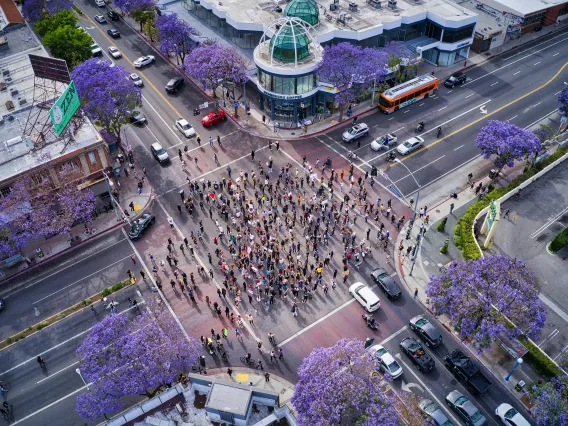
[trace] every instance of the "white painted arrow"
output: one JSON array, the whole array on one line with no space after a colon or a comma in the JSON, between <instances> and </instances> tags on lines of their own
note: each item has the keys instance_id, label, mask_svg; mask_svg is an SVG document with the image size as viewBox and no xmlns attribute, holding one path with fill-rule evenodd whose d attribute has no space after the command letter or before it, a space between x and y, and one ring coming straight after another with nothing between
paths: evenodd
<instances>
[{"instance_id":1,"label":"white painted arrow","mask_svg":"<svg viewBox=\"0 0 568 426\"><path fill-rule=\"evenodd\" d=\"M484 105L480 107L480 112L483 114L487 114L487 110L485 106Z\"/></svg>"},{"instance_id":2,"label":"white painted arrow","mask_svg":"<svg viewBox=\"0 0 568 426\"><path fill-rule=\"evenodd\" d=\"M401 389L405 392L410 392L412 391L411 388L414 387L418 388L421 392L424 392L421 386L415 383L410 383L406 384L403 379L401 382Z\"/></svg>"}]
</instances>

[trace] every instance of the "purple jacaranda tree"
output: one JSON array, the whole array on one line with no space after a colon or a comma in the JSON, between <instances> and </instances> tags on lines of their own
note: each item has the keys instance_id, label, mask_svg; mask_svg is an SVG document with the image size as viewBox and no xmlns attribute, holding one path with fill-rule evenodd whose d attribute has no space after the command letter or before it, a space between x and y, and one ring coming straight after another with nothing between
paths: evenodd
<instances>
[{"instance_id":1,"label":"purple jacaranda tree","mask_svg":"<svg viewBox=\"0 0 568 426\"><path fill-rule=\"evenodd\" d=\"M476 145L481 151L485 159L495 156L494 163L499 172L506 166L513 167L515 160L521 160L537 154L540 150L541 144L537 136L532 131L521 128L513 124L496 120L490 120L488 124L481 129L476 139Z\"/></svg>"},{"instance_id":2,"label":"purple jacaranda tree","mask_svg":"<svg viewBox=\"0 0 568 426\"><path fill-rule=\"evenodd\" d=\"M4 234L0 238L0 257L13 254L25 247L28 240L51 235L69 234L72 226L75 222L84 222L88 224L92 222L92 213L95 206L95 198L93 193L90 189L82 190L78 188L85 179L81 168L76 164L71 162L62 166L56 173L58 185L52 181L52 177L47 170L20 176L10 185L10 193L0 199L0 230L4 230Z\"/></svg>"},{"instance_id":3,"label":"purple jacaranda tree","mask_svg":"<svg viewBox=\"0 0 568 426\"><path fill-rule=\"evenodd\" d=\"M473 337L479 350L490 347L493 338L502 332L514 338L522 334L532 339L537 339L546 321L546 308L539 298L540 285L535 276L522 261L504 256L489 256L475 260L451 262L438 276L431 276L426 291L434 311L438 315L447 315L454 326L458 328L461 338ZM508 327L507 320L511 321L515 327Z\"/></svg>"},{"instance_id":4,"label":"purple jacaranda tree","mask_svg":"<svg viewBox=\"0 0 568 426\"><path fill-rule=\"evenodd\" d=\"M344 41L335 45L325 47L322 60L316 71L319 80L335 87L339 90L334 99L340 110L340 120L343 118L343 109L359 95L369 90L373 84L381 84L388 71L389 54L387 51L373 48L363 48Z\"/></svg>"},{"instance_id":5,"label":"purple jacaranda tree","mask_svg":"<svg viewBox=\"0 0 568 426\"><path fill-rule=\"evenodd\" d=\"M22 13L25 19L26 19L33 24L34 23L41 19L43 14L46 13L50 15L54 15L61 10L67 10L71 9L73 2L70 0L26 0L23 4L22 9Z\"/></svg>"},{"instance_id":6,"label":"purple jacaranda tree","mask_svg":"<svg viewBox=\"0 0 568 426\"><path fill-rule=\"evenodd\" d=\"M342 339L331 347L314 349L303 361L298 371L299 379L296 385L292 402L298 413L298 424L302 426L326 426L356 424L367 426L375 425L392 426L396 425L396 412L392 403L382 390L380 384L381 378L372 374L375 370L375 361L364 349L364 342L357 340Z\"/></svg>"},{"instance_id":7,"label":"purple jacaranda tree","mask_svg":"<svg viewBox=\"0 0 568 426\"><path fill-rule=\"evenodd\" d=\"M214 95L217 87L224 87L227 83L231 83L235 85L241 85L247 81L246 70L246 65L242 56L233 47L216 42L212 42L200 46L192 50L186 58L184 63L186 72L201 83L204 88L208 88L212 90Z\"/></svg>"},{"instance_id":8,"label":"purple jacaranda tree","mask_svg":"<svg viewBox=\"0 0 568 426\"><path fill-rule=\"evenodd\" d=\"M129 72L119 66L111 66L110 62L96 58L92 58L75 67L72 73L72 78L75 82L83 110L90 118L99 122L101 126L120 141L120 132L122 125L126 123L131 112L142 103L141 89L135 86L129 78Z\"/></svg>"},{"instance_id":9,"label":"purple jacaranda tree","mask_svg":"<svg viewBox=\"0 0 568 426\"><path fill-rule=\"evenodd\" d=\"M529 391L533 404L531 412L535 421L538 426L545 426L568 425L568 374L555 377L550 381L542 384L534 384ZM565 371L568 371L568 352L563 352L557 360L558 365Z\"/></svg>"},{"instance_id":10,"label":"purple jacaranda tree","mask_svg":"<svg viewBox=\"0 0 568 426\"><path fill-rule=\"evenodd\" d=\"M158 301L150 301L147 307L132 319L125 314L110 315L97 323L76 352L80 363L79 368L85 380L91 383L90 391L78 396L76 412L83 418L94 421L104 415L118 411L122 406L121 397L141 395L151 396L157 387L173 383L179 374L189 369L197 362L201 349L201 344L192 338L188 341L165 306Z\"/></svg>"},{"instance_id":11,"label":"purple jacaranda tree","mask_svg":"<svg viewBox=\"0 0 568 426\"><path fill-rule=\"evenodd\" d=\"M157 1L155 0L115 0L116 7L120 8L122 12L128 15L132 15L133 12L139 10L145 10L152 11L156 7Z\"/></svg>"},{"instance_id":12,"label":"purple jacaranda tree","mask_svg":"<svg viewBox=\"0 0 568 426\"><path fill-rule=\"evenodd\" d=\"M563 116L568 117L568 88L564 88L566 89L562 90L558 98L558 105L559 103L558 109Z\"/></svg>"},{"instance_id":13,"label":"purple jacaranda tree","mask_svg":"<svg viewBox=\"0 0 568 426\"><path fill-rule=\"evenodd\" d=\"M186 56L190 51L192 47L192 43L189 37L196 32L188 23L181 19L174 13L171 13L156 17L154 23L158 31L159 45L160 51L165 54L175 56L178 62L183 64Z\"/></svg>"}]
</instances>

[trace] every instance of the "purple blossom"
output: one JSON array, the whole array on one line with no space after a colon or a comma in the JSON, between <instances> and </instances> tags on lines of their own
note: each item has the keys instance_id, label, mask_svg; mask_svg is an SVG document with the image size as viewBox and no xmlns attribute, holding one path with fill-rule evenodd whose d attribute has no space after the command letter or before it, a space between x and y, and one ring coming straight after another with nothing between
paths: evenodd
<instances>
[{"instance_id":1,"label":"purple blossom","mask_svg":"<svg viewBox=\"0 0 568 426\"><path fill-rule=\"evenodd\" d=\"M430 277L426 292L437 315L445 314L449 317L453 325L458 327L461 338L473 337L479 350L490 347L493 337L502 332L514 338L523 334L534 340L537 339L546 321L546 308L538 297L540 286L535 276L522 261L504 256L490 256L476 260L451 262L440 275ZM506 317L517 327L507 328Z\"/></svg>"},{"instance_id":2,"label":"purple blossom","mask_svg":"<svg viewBox=\"0 0 568 426\"><path fill-rule=\"evenodd\" d=\"M487 125L482 128L477 137L476 141L476 145L482 152L484 158L489 159L492 155L496 156L494 162L499 171L505 166L514 167L514 160L521 160L524 158L538 153L540 149L541 144L538 138L532 131L523 129L515 125L509 123L496 120L490 120Z\"/></svg>"},{"instance_id":3,"label":"purple blossom","mask_svg":"<svg viewBox=\"0 0 568 426\"><path fill-rule=\"evenodd\" d=\"M201 344L195 339L187 340L184 336L166 308L158 302L150 302L148 308L130 320L127 315L121 314L108 316L96 325L76 352L79 359L81 372L85 380L92 383L90 392L77 397L77 413L87 419L93 421L98 419L104 414L118 411L122 406L120 399L124 396L147 395L156 387L174 382L179 374L191 368L197 361L201 351Z\"/></svg>"},{"instance_id":4,"label":"purple blossom","mask_svg":"<svg viewBox=\"0 0 568 426\"><path fill-rule=\"evenodd\" d=\"M558 102L559 106L558 109L564 116L568 116L568 88L565 88L560 94L558 98Z\"/></svg>"},{"instance_id":5,"label":"purple blossom","mask_svg":"<svg viewBox=\"0 0 568 426\"><path fill-rule=\"evenodd\" d=\"M299 378L292 401L298 413L298 425L303 426L321 426L355 424L366 426L377 425L392 426L396 424L396 412L392 404L379 385L381 379L373 374L375 362L365 350L363 341L342 339L332 347L314 349L303 361L298 371Z\"/></svg>"},{"instance_id":6,"label":"purple blossom","mask_svg":"<svg viewBox=\"0 0 568 426\"><path fill-rule=\"evenodd\" d=\"M150 10L156 7L157 2L154 0L115 0L115 5L122 10L123 13L130 15L135 11L140 10Z\"/></svg>"},{"instance_id":7,"label":"purple blossom","mask_svg":"<svg viewBox=\"0 0 568 426\"><path fill-rule=\"evenodd\" d=\"M22 9L22 13L25 19L32 23L34 23L41 19L43 13L45 12L50 15L54 15L61 10L70 10L73 3L71 0L26 0L23 4Z\"/></svg>"},{"instance_id":8,"label":"purple blossom","mask_svg":"<svg viewBox=\"0 0 568 426\"><path fill-rule=\"evenodd\" d=\"M100 122L101 126L120 141L120 129L127 120L131 112L142 103L141 90L129 78L129 73L123 68L119 66L110 67L110 62L96 58L92 58L75 67L72 73L72 78L75 82L84 112L92 119Z\"/></svg>"},{"instance_id":9,"label":"purple blossom","mask_svg":"<svg viewBox=\"0 0 568 426\"><path fill-rule=\"evenodd\" d=\"M185 71L201 83L204 88L210 87L214 92L219 85L223 86L228 82L240 85L247 81L245 61L241 55L233 48L217 42L213 42L193 49L185 59Z\"/></svg>"},{"instance_id":10,"label":"purple blossom","mask_svg":"<svg viewBox=\"0 0 568 426\"><path fill-rule=\"evenodd\" d=\"M568 376L565 375L559 378L553 378L550 382L539 385L534 385L530 393L534 404L531 409L531 413L538 426L551 426L568 425Z\"/></svg>"},{"instance_id":11,"label":"purple blossom","mask_svg":"<svg viewBox=\"0 0 568 426\"><path fill-rule=\"evenodd\" d=\"M173 54L175 56L183 63L184 59L191 49L191 44L190 35L194 34L195 30L191 27L183 20L177 17L178 16L174 13L160 15L155 20L155 25L158 30L159 46L161 52L167 55Z\"/></svg>"}]
</instances>

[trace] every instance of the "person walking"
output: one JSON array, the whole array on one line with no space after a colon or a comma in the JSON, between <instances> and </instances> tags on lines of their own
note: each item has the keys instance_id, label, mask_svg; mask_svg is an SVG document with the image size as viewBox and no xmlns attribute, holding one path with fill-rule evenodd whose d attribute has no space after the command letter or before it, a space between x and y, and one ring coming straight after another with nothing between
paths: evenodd
<instances>
[{"instance_id":1,"label":"person walking","mask_svg":"<svg viewBox=\"0 0 568 426\"><path fill-rule=\"evenodd\" d=\"M232 379L232 375L233 371L231 368L228 368L227 371L228 376Z\"/></svg>"},{"instance_id":2,"label":"person walking","mask_svg":"<svg viewBox=\"0 0 568 426\"><path fill-rule=\"evenodd\" d=\"M418 288L415 288L414 294L413 298L416 299L418 296Z\"/></svg>"},{"instance_id":3,"label":"person walking","mask_svg":"<svg viewBox=\"0 0 568 426\"><path fill-rule=\"evenodd\" d=\"M510 209L507 209L504 214L504 218L510 218Z\"/></svg>"},{"instance_id":4,"label":"person walking","mask_svg":"<svg viewBox=\"0 0 568 426\"><path fill-rule=\"evenodd\" d=\"M42 356L38 356L37 359L37 361L40 366L40 368L44 369L46 366L45 360L44 360Z\"/></svg>"},{"instance_id":5,"label":"person walking","mask_svg":"<svg viewBox=\"0 0 568 426\"><path fill-rule=\"evenodd\" d=\"M219 147L222 147L221 138L219 134L217 137L217 140Z\"/></svg>"},{"instance_id":6,"label":"person walking","mask_svg":"<svg viewBox=\"0 0 568 426\"><path fill-rule=\"evenodd\" d=\"M222 330L222 334L225 339L228 339L228 330L225 326Z\"/></svg>"},{"instance_id":7,"label":"person walking","mask_svg":"<svg viewBox=\"0 0 568 426\"><path fill-rule=\"evenodd\" d=\"M95 305L91 305L91 310L95 316L97 315L97 311L95 307L93 306Z\"/></svg>"},{"instance_id":8,"label":"person walking","mask_svg":"<svg viewBox=\"0 0 568 426\"><path fill-rule=\"evenodd\" d=\"M283 359L283 351L280 347L278 350L278 356L280 361L284 360Z\"/></svg>"},{"instance_id":9,"label":"person walking","mask_svg":"<svg viewBox=\"0 0 568 426\"><path fill-rule=\"evenodd\" d=\"M251 153L251 157L252 161L254 161L255 155L255 150L252 150Z\"/></svg>"},{"instance_id":10,"label":"person walking","mask_svg":"<svg viewBox=\"0 0 568 426\"><path fill-rule=\"evenodd\" d=\"M267 371L264 376L265 376L265 382L268 383L270 379L270 375Z\"/></svg>"},{"instance_id":11,"label":"person walking","mask_svg":"<svg viewBox=\"0 0 568 426\"><path fill-rule=\"evenodd\" d=\"M257 366L256 368L258 369L259 368L262 370L264 370L263 366L262 361L261 359L258 359Z\"/></svg>"},{"instance_id":12,"label":"person walking","mask_svg":"<svg viewBox=\"0 0 568 426\"><path fill-rule=\"evenodd\" d=\"M209 139L209 143L212 148L214 145L212 137L210 135Z\"/></svg>"},{"instance_id":13,"label":"person walking","mask_svg":"<svg viewBox=\"0 0 568 426\"><path fill-rule=\"evenodd\" d=\"M451 203L450 206L450 215L451 215L453 211L455 206L454 203Z\"/></svg>"}]
</instances>

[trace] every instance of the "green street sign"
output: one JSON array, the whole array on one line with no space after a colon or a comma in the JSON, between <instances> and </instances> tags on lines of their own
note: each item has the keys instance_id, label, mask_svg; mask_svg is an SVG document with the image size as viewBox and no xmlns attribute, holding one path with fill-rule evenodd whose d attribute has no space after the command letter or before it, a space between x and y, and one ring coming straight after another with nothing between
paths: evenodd
<instances>
[{"instance_id":1,"label":"green street sign","mask_svg":"<svg viewBox=\"0 0 568 426\"><path fill-rule=\"evenodd\" d=\"M69 85L62 95L59 98L51 109L49 114L57 136L60 136L77 110L80 106L80 102L75 85L74 81L71 81Z\"/></svg>"}]
</instances>

